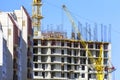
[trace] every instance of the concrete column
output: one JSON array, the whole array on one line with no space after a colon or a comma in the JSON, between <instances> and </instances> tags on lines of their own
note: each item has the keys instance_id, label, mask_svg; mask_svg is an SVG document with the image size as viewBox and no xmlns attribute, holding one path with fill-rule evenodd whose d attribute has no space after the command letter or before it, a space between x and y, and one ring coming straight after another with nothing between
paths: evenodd
<instances>
[{"instance_id":1,"label":"concrete column","mask_svg":"<svg viewBox=\"0 0 120 80\"><path fill-rule=\"evenodd\" d=\"M41 46L41 42L42 41L38 40L38 46Z\"/></svg>"},{"instance_id":2,"label":"concrete column","mask_svg":"<svg viewBox=\"0 0 120 80\"><path fill-rule=\"evenodd\" d=\"M51 73L49 72L46 73L46 78L49 79L51 78Z\"/></svg>"}]
</instances>

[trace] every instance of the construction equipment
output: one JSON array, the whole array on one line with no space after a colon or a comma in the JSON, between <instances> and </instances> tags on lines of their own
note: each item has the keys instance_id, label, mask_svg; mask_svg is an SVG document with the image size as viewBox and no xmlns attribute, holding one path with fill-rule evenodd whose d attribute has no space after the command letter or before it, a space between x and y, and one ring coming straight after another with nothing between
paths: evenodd
<instances>
[{"instance_id":1,"label":"construction equipment","mask_svg":"<svg viewBox=\"0 0 120 80\"><path fill-rule=\"evenodd\" d=\"M42 5L42 1L40 0L33 0L33 4L32 15L32 25L34 29L34 36L38 36L40 31L41 22L40 21L43 17L41 14L40 9Z\"/></svg>"},{"instance_id":2,"label":"construction equipment","mask_svg":"<svg viewBox=\"0 0 120 80\"><path fill-rule=\"evenodd\" d=\"M92 55L92 54L89 50L86 43L82 38L80 31L79 32L78 27L75 23L70 13L70 12L64 4L63 6L62 6L65 12L71 23L73 28L77 34L77 39L80 40L81 43L84 48L85 48L89 58L92 63L93 67L96 72L96 80L104 80L105 72L104 74L105 68L103 64L103 56L102 58L103 54L103 43L101 42L99 49L100 50L98 58L96 60ZM107 67L106 69L108 69ZM115 68L111 68L113 69ZM114 70L112 70L112 71L113 71Z\"/></svg>"}]
</instances>

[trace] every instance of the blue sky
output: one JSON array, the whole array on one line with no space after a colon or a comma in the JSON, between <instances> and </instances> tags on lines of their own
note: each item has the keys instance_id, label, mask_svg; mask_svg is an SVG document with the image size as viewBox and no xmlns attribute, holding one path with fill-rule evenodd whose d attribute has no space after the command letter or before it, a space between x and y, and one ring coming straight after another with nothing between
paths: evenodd
<instances>
[{"instance_id":1,"label":"blue sky","mask_svg":"<svg viewBox=\"0 0 120 80\"><path fill-rule=\"evenodd\" d=\"M120 57L120 51L119 53L120 45L120 11L120 1L118 0L43 0L43 4L42 13L44 17L44 19L42 21L42 26L53 25L51 26L58 25L58 26L63 23L64 25L65 26L61 29L65 31L66 29L71 30L69 29L71 25L68 19L63 11L61 7L64 3L77 19L74 20L77 21L77 20L87 22L91 24L95 23L100 24L104 24L106 25L111 24L112 26L112 40L111 38L112 42L112 63L116 68L117 69L114 73L113 71L113 78L116 78L112 80L119 80L120 78L120 61L119 63ZM30 14L32 14L32 0L7 0L9 1L2 0L0 3L0 11L12 11L16 9L20 9L20 6L23 5L27 9ZM42 28L45 29L47 28ZM64 20L64 24L63 22Z\"/></svg>"}]
</instances>

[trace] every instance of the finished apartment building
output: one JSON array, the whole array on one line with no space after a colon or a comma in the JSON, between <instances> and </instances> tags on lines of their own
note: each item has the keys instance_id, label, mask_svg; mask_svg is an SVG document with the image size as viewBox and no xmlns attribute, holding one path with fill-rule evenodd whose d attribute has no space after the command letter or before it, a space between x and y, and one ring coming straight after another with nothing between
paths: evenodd
<instances>
[{"instance_id":1,"label":"finished apartment building","mask_svg":"<svg viewBox=\"0 0 120 80\"><path fill-rule=\"evenodd\" d=\"M33 78L33 72L32 67L33 69L32 62L32 43L33 45L32 38L32 30L31 19L29 15L24 7L20 7L22 8L19 10L15 10L12 12L0 12L0 44L0 51L1 49L0 56L0 80L32 80Z\"/></svg>"}]
</instances>

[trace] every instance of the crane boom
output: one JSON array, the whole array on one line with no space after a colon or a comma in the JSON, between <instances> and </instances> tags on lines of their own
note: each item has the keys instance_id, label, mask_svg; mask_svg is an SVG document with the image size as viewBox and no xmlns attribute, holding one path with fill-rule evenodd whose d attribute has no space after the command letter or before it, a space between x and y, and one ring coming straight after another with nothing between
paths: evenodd
<instances>
[{"instance_id":1,"label":"crane boom","mask_svg":"<svg viewBox=\"0 0 120 80\"><path fill-rule=\"evenodd\" d=\"M78 29L78 28L73 19L69 11L65 5L62 6L71 23L73 28L77 34L79 38L81 41L82 46L85 48L87 53L90 60L93 65L94 69L97 71L96 75L96 79L99 80L103 80L104 78L104 72L103 59L102 57L103 53L103 45L101 42L100 47L100 52L98 58L99 59L95 59L92 55L92 54L89 50L86 43L82 38L81 34Z\"/></svg>"},{"instance_id":2,"label":"crane boom","mask_svg":"<svg viewBox=\"0 0 120 80\"><path fill-rule=\"evenodd\" d=\"M80 39L81 35L79 32L78 28L71 15L69 11L65 5L62 6L68 17L71 23L73 28L74 28L76 33L77 33L78 36L79 34L79 38L77 39Z\"/></svg>"}]
</instances>

